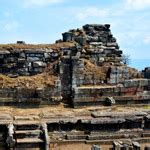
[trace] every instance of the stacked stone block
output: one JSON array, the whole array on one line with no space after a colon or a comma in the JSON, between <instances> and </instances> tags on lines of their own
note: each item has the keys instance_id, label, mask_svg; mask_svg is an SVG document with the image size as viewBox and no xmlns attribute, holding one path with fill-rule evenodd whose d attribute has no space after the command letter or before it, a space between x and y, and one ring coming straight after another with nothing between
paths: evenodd
<instances>
[{"instance_id":1,"label":"stacked stone block","mask_svg":"<svg viewBox=\"0 0 150 150\"><path fill-rule=\"evenodd\" d=\"M38 106L38 105L47 104L59 104L62 99L61 92L61 83L59 79L55 81L55 85L51 87L41 87L34 89L29 89L16 87L14 88L0 88L0 104L3 105L20 105L27 104L29 106L34 104Z\"/></svg>"},{"instance_id":2,"label":"stacked stone block","mask_svg":"<svg viewBox=\"0 0 150 150\"><path fill-rule=\"evenodd\" d=\"M110 25L106 24L105 25L91 24L87 24L80 29L74 30L68 30L70 31L63 34L63 41L75 42L79 45L76 49L76 53L71 49L69 54L72 64L72 99L74 106L82 106L91 105L104 104L108 97L113 97L117 104L138 103L149 103L149 90L150 92L149 86L150 82L146 79L139 79L131 80L132 76L128 69L132 70L127 65L123 63L122 52L119 48L118 44L110 29ZM102 68L106 67L109 69L106 73L106 78L102 80L96 77L96 72L88 73L90 74L84 72L85 66L84 59L85 59L93 64L98 67L102 67ZM148 67L145 71L145 76L148 77ZM80 55L77 55L79 51Z\"/></svg>"},{"instance_id":3,"label":"stacked stone block","mask_svg":"<svg viewBox=\"0 0 150 150\"><path fill-rule=\"evenodd\" d=\"M148 68L145 68L145 70L143 70L144 78L146 78L150 79L150 67L146 67Z\"/></svg>"},{"instance_id":4,"label":"stacked stone block","mask_svg":"<svg viewBox=\"0 0 150 150\"><path fill-rule=\"evenodd\" d=\"M122 52L123 51L119 50L118 42L117 44L116 40L115 36L114 38L110 30L110 25L106 24L105 25L91 24L92 25L88 24L84 26L83 27L82 29L72 30L68 31L70 32L65 32L63 35L63 41L74 41L78 43L84 48L85 48L85 52L80 56L90 55L90 60L91 60L99 65L110 64L110 63L114 65L120 65L120 64L122 60L121 54L122 56Z\"/></svg>"},{"instance_id":5,"label":"stacked stone block","mask_svg":"<svg viewBox=\"0 0 150 150\"><path fill-rule=\"evenodd\" d=\"M108 83L113 84L121 83L123 81L129 79L129 76L128 67L124 66L120 67L114 66L113 68L113 65L110 69L109 78L108 79Z\"/></svg>"},{"instance_id":6,"label":"stacked stone block","mask_svg":"<svg viewBox=\"0 0 150 150\"><path fill-rule=\"evenodd\" d=\"M150 80L146 79L135 79L133 80L126 80L121 83L122 84L111 86L107 85L87 86L83 86L77 87L73 89L73 101L74 107L80 106L99 105L106 105L106 101L108 97L112 97L115 101L115 103L116 105L121 104L141 104L139 103L147 104L149 103L150 95L149 96L150 91L148 88L150 81Z\"/></svg>"},{"instance_id":7,"label":"stacked stone block","mask_svg":"<svg viewBox=\"0 0 150 150\"><path fill-rule=\"evenodd\" d=\"M58 59L58 54L56 53L51 49L30 49L19 49L7 50L5 49L0 51L0 73L10 75L18 75L16 76L23 75L32 75L44 72L44 71L48 64Z\"/></svg>"}]
</instances>

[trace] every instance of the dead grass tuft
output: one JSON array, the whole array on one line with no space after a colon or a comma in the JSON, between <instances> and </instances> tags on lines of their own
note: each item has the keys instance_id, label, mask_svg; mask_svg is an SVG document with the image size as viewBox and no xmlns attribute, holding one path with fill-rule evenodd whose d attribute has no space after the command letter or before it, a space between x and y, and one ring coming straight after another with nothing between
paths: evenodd
<instances>
[{"instance_id":1,"label":"dead grass tuft","mask_svg":"<svg viewBox=\"0 0 150 150\"><path fill-rule=\"evenodd\" d=\"M107 73L109 68L109 66L98 66L95 64L94 64L88 60L86 59L84 59L85 66L84 69L84 73L87 75L91 74L94 75L94 78L102 80L106 80Z\"/></svg>"}]
</instances>

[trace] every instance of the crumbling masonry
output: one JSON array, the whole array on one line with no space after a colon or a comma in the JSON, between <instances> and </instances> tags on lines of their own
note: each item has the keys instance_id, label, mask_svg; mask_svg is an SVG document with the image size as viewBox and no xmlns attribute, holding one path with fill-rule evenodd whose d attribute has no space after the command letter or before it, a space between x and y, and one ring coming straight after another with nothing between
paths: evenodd
<instances>
[{"instance_id":1,"label":"crumbling masonry","mask_svg":"<svg viewBox=\"0 0 150 150\"><path fill-rule=\"evenodd\" d=\"M142 72L130 67L123 63L122 53L116 39L111 32L109 24L102 25L96 24L88 24L79 29L73 29L63 33L63 39L56 42L56 44L38 45L31 45L21 41L15 44L0 45L0 101L1 105L26 106L28 107L57 104L61 102L66 103L73 107L77 108L85 106L121 105L128 106L132 105L136 106L143 105L148 105L150 101L150 69L146 68ZM55 114L45 114L32 121L21 121L23 118L16 118L8 115L0 116L1 124L0 132L2 136L0 138L5 147L10 148L43 148L48 150L51 145L56 143L63 146L63 143L76 142L89 144L92 149L101 149L98 145L102 145L106 142L112 149L119 150L124 148L133 149L140 149L142 143L150 143L150 135L149 131L150 127L150 111L120 112L101 112L94 109L92 112L86 112L82 114L73 114L66 116L63 114L53 115ZM56 140L57 137L62 140ZM123 139L119 142L117 139ZM97 144L92 147L91 144Z\"/></svg>"}]
</instances>

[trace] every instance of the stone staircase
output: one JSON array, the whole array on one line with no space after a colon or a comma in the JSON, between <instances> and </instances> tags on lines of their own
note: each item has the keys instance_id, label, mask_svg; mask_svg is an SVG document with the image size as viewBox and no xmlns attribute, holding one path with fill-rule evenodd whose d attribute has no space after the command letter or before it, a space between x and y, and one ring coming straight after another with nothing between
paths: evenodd
<instances>
[{"instance_id":1,"label":"stone staircase","mask_svg":"<svg viewBox=\"0 0 150 150\"><path fill-rule=\"evenodd\" d=\"M35 121L24 121L26 122L22 121L24 122L16 122L14 125L15 130L14 133L14 138L16 142L16 149L18 149L18 150L26 148L31 149L36 149L34 148L42 149L44 146L44 139L43 130L42 132L41 127L39 123Z\"/></svg>"},{"instance_id":2,"label":"stone staircase","mask_svg":"<svg viewBox=\"0 0 150 150\"><path fill-rule=\"evenodd\" d=\"M6 147L11 150L15 149L16 150L49 150L49 138L47 133L47 127L46 123L43 122L41 123L39 116L32 115L26 116L14 116L12 119L11 117L11 121L5 123L7 123L4 127L7 128L3 131L5 131L6 135L5 139L1 138L1 133L3 138L3 134L4 135L2 131L0 133L0 143L2 140L2 143L6 144L5 148ZM6 119L7 117L6 115L2 116L3 115L0 115L0 119L1 117ZM0 127L2 126L2 127L4 126L2 124Z\"/></svg>"}]
</instances>

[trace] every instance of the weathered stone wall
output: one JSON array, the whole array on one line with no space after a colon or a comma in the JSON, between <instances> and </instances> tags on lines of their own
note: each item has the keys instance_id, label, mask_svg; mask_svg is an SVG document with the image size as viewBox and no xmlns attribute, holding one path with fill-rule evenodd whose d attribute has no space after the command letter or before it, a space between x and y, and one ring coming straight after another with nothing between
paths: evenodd
<instances>
[{"instance_id":1,"label":"weathered stone wall","mask_svg":"<svg viewBox=\"0 0 150 150\"><path fill-rule=\"evenodd\" d=\"M0 73L5 74L12 76L27 75L32 75L44 72L45 68L49 65L48 64L53 62L58 59L59 54L55 52L51 49L22 49L24 50L17 49L9 50L3 49L5 50L0 50Z\"/></svg>"},{"instance_id":2,"label":"weathered stone wall","mask_svg":"<svg viewBox=\"0 0 150 150\"><path fill-rule=\"evenodd\" d=\"M113 65L117 65L121 63L122 59L121 54L122 56L122 50L119 50L119 47L115 37L114 38L110 30L110 25L106 24L104 25L92 24L90 25L88 24L84 26L83 27L82 29L72 30L68 31L70 32L65 32L63 35L63 41L74 41L76 42L84 48L81 51L81 57L89 57L90 60L95 63L99 65L109 64Z\"/></svg>"},{"instance_id":3,"label":"weathered stone wall","mask_svg":"<svg viewBox=\"0 0 150 150\"><path fill-rule=\"evenodd\" d=\"M128 80L124 81L118 85L113 86L107 85L85 86L75 87L73 90L73 103L74 107L80 106L99 105L107 105L107 100L110 96L115 102L115 104L138 104L142 103L144 104L148 104L150 100L150 94L149 96L150 91L149 84L150 84L150 80L146 79L137 79L133 80Z\"/></svg>"},{"instance_id":4,"label":"weathered stone wall","mask_svg":"<svg viewBox=\"0 0 150 150\"><path fill-rule=\"evenodd\" d=\"M24 43L19 43L25 47L22 48L0 47L0 73L17 79L17 83L3 77L0 78L0 84L2 89L7 89L5 93L10 97L21 100L26 98L38 98L42 101L60 101L61 98L70 102L71 98L74 105L88 105L103 104L107 97L113 97L117 104L130 103L147 103L150 95L150 84L149 80L143 80L141 74L135 69L129 67L123 63L122 52L119 47L116 39L111 32L110 25L106 24L102 25L94 24L88 24L79 29L73 30L63 33L63 41L72 43L71 46L65 47L61 46L57 50L50 48L33 48ZM31 80L28 77L28 80L18 78L21 76L29 76L42 73L41 74L47 73L41 77L34 76ZM149 67L143 73L146 78L149 78ZM60 80L57 85L50 86L56 81L56 78ZM10 85L14 82L13 86L4 86L4 83ZM38 80L42 80L40 84L36 84ZM34 83L30 81L36 79ZM53 81L48 83L47 80ZM35 84L34 87L30 84ZM29 82L26 84L23 82Z\"/></svg>"},{"instance_id":5,"label":"weathered stone wall","mask_svg":"<svg viewBox=\"0 0 150 150\"><path fill-rule=\"evenodd\" d=\"M146 69L142 71L144 75L144 78L146 78L150 79L150 67L146 67L148 68L144 68Z\"/></svg>"},{"instance_id":6,"label":"weathered stone wall","mask_svg":"<svg viewBox=\"0 0 150 150\"><path fill-rule=\"evenodd\" d=\"M5 105L9 104L14 105L18 104L20 105L24 103L29 104L27 105L33 104L37 105L44 104L57 104L62 100L61 91L61 85L60 80L56 80L56 82L54 86L50 87L46 87L33 89L21 88L18 87L14 88L1 88L0 91L0 101L1 105Z\"/></svg>"}]
</instances>

